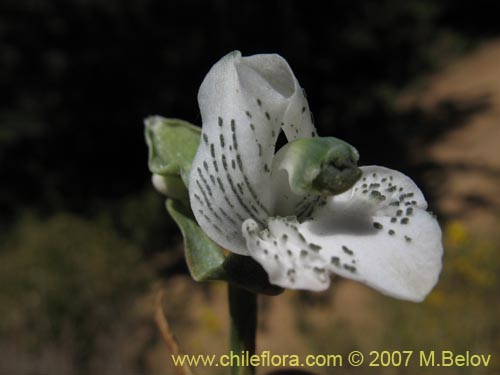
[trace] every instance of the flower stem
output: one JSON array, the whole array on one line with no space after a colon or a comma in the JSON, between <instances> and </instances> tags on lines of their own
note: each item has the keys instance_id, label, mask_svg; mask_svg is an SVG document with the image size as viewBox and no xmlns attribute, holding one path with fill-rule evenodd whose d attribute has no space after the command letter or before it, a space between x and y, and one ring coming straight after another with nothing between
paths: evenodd
<instances>
[{"instance_id":1,"label":"flower stem","mask_svg":"<svg viewBox=\"0 0 500 375\"><path fill-rule=\"evenodd\" d=\"M228 292L230 319L230 349L234 354L241 358L243 357L247 358L246 352L250 358L255 352L255 343L257 320L257 294L248 291L228 283ZM235 360L231 368L231 375L253 375L255 372L255 368L248 363L240 363L239 367Z\"/></svg>"}]
</instances>

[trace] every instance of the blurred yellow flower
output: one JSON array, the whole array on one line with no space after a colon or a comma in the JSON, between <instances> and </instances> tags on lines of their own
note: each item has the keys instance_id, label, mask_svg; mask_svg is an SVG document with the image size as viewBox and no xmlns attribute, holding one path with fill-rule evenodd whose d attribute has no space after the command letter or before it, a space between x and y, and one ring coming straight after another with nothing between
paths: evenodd
<instances>
[{"instance_id":1,"label":"blurred yellow flower","mask_svg":"<svg viewBox=\"0 0 500 375\"><path fill-rule=\"evenodd\" d=\"M213 310L208 308L203 308L200 317L201 326L202 324L203 328L203 329L208 331L212 333L216 333L220 332L221 328L221 323L222 323L219 317Z\"/></svg>"},{"instance_id":2,"label":"blurred yellow flower","mask_svg":"<svg viewBox=\"0 0 500 375\"><path fill-rule=\"evenodd\" d=\"M469 238L469 234L468 230L464 224L459 221L452 221L447 223L445 227L444 235L445 239L445 243L452 246L460 246L465 244Z\"/></svg>"}]
</instances>

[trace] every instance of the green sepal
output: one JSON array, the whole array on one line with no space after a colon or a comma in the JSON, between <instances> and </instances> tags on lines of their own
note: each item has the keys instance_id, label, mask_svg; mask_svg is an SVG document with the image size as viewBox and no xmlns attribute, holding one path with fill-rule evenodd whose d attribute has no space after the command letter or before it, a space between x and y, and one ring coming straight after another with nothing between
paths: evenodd
<instances>
[{"instance_id":1,"label":"green sepal","mask_svg":"<svg viewBox=\"0 0 500 375\"><path fill-rule=\"evenodd\" d=\"M152 179L152 183L156 190L168 197L188 203L189 201L189 197L188 190L186 186L179 175L169 175L165 176L157 174L153 174Z\"/></svg>"},{"instance_id":2,"label":"green sepal","mask_svg":"<svg viewBox=\"0 0 500 375\"><path fill-rule=\"evenodd\" d=\"M149 151L148 163L150 171L154 174L165 176L169 176L176 175L181 177L186 187L188 182L189 171L200 141L201 133L201 129L185 121L177 119L170 119L157 116L152 116L145 119L145 136Z\"/></svg>"},{"instance_id":3,"label":"green sepal","mask_svg":"<svg viewBox=\"0 0 500 375\"><path fill-rule=\"evenodd\" d=\"M290 188L295 194L309 194L327 196L340 194L351 188L362 175L361 171L357 166L359 155L355 148L342 140L332 137L301 138L287 144L277 153L273 164L273 170L285 169L288 173Z\"/></svg>"},{"instance_id":4,"label":"green sepal","mask_svg":"<svg viewBox=\"0 0 500 375\"><path fill-rule=\"evenodd\" d=\"M190 209L184 203L171 199L167 199L166 206L168 211L181 230L184 239L185 255L186 261L192 278L196 281L225 281L243 288L254 293L258 293L270 295L276 295L281 293L283 289L269 283L268 276L262 266L250 257L230 253L229 255L225 256L225 251L208 237L203 230L199 227L194 218Z\"/></svg>"},{"instance_id":5,"label":"green sepal","mask_svg":"<svg viewBox=\"0 0 500 375\"><path fill-rule=\"evenodd\" d=\"M191 210L179 201L167 199L166 204L167 210L179 227L182 233L184 240L185 256L187 265L191 275L195 281L219 280L223 275L223 266L225 259L224 250L213 242L198 225L193 217Z\"/></svg>"}]
</instances>

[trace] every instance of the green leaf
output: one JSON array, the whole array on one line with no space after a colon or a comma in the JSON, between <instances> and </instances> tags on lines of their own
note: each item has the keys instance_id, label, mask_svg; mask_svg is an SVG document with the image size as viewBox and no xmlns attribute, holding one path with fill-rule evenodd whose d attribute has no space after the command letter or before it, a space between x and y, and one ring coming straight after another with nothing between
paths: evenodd
<instances>
[{"instance_id":1,"label":"green leaf","mask_svg":"<svg viewBox=\"0 0 500 375\"><path fill-rule=\"evenodd\" d=\"M181 177L185 185L188 186L188 176L192 161L194 157L200 141L201 129L185 121L177 119L170 119L157 116L153 116L145 119L145 134L146 142L149 148L149 168L152 173L164 176L168 176L177 175Z\"/></svg>"},{"instance_id":2,"label":"green leaf","mask_svg":"<svg viewBox=\"0 0 500 375\"><path fill-rule=\"evenodd\" d=\"M181 202L176 200L168 199L166 205L169 213L180 228L184 238L185 252L186 261L191 275L195 281L214 281L216 280L225 281L243 288L252 292L273 295L281 293L283 289L269 283L267 274L260 264L255 261L251 257L234 254L224 255L224 250L209 238L197 224L189 208Z\"/></svg>"},{"instance_id":3,"label":"green leaf","mask_svg":"<svg viewBox=\"0 0 500 375\"><path fill-rule=\"evenodd\" d=\"M316 138L301 138L287 144L276 154L273 166L274 170L284 169L288 170L289 183L293 192L297 194L310 194L327 196L340 194L352 187L362 174L361 170L357 166L359 155L355 148L342 140L330 137Z\"/></svg>"}]
</instances>

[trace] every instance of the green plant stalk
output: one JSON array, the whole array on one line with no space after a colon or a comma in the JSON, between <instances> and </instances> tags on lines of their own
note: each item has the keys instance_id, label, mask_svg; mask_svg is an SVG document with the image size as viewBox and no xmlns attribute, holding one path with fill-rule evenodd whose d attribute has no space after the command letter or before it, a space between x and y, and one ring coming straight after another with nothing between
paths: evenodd
<instances>
[{"instance_id":1,"label":"green plant stalk","mask_svg":"<svg viewBox=\"0 0 500 375\"><path fill-rule=\"evenodd\" d=\"M230 351L241 358L248 352L248 359L255 353L255 343L257 323L257 294L251 292L231 284L228 284L228 294L230 318ZM246 362L246 366L237 366L236 362L231 367L231 375L253 375L255 372L255 368Z\"/></svg>"}]
</instances>

